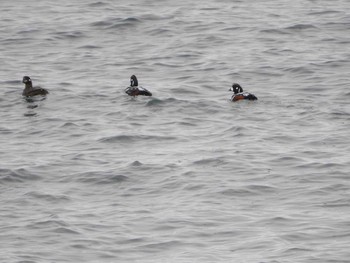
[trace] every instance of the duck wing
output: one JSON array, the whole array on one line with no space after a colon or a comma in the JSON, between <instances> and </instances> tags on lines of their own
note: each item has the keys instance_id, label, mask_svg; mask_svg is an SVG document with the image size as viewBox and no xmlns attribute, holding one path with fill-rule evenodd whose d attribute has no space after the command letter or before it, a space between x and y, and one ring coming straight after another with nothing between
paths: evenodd
<instances>
[{"instance_id":1,"label":"duck wing","mask_svg":"<svg viewBox=\"0 0 350 263\"><path fill-rule=\"evenodd\" d=\"M245 99L252 100L257 100L257 97L253 94L249 93L245 95Z\"/></svg>"},{"instance_id":2,"label":"duck wing","mask_svg":"<svg viewBox=\"0 0 350 263\"><path fill-rule=\"evenodd\" d=\"M125 90L126 93L130 96L136 96L140 95L147 96L152 96L152 93L146 89L141 87L133 87L131 86L126 89Z\"/></svg>"},{"instance_id":3,"label":"duck wing","mask_svg":"<svg viewBox=\"0 0 350 263\"><path fill-rule=\"evenodd\" d=\"M23 95L29 97L40 95L44 96L45 95L49 93L46 89L41 88L37 88L32 90L31 90L24 93Z\"/></svg>"},{"instance_id":4,"label":"duck wing","mask_svg":"<svg viewBox=\"0 0 350 263\"><path fill-rule=\"evenodd\" d=\"M125 89L125 93L129 95L130 96L137 96L138 94L138 89L134 87L131 86Z\"/></svg>"},{"instance_id":5,"label":"duck wing","mask_svg":"<svg viewBox=\"0 0 350 263\"><path fill-rule=\"evenodd\" d=\"M148 90L142 87L137 88L139 89L139 94L137 95L152 96L152 93Z\"/></svg>"},{"instance_id":6,"label":"duck wing","mask_svg":"<svg viewBox=\"0 0 350 263\"><path fill-rule=\"evenodd\" d=\"M231 99L231 101L248 100L257 100L257 97L254 95L250 93L246 92L242 93L234 94Z\"/></svg>"}]
</instances>

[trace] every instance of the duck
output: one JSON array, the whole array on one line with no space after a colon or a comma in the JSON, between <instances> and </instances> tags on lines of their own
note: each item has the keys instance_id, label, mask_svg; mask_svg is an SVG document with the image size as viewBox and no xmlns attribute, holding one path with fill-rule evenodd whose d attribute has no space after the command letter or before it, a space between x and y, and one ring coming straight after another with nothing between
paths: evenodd
<instances>
[{"instance_id":1,"label":"duck","mask_svg":"<svg viewBox=\"0 0 350 263\"><path fill-rule=\"evenodd\" d=\"M248 92L243 92L243 88L237 83L233 83L232 87L228 90L234 92L233 96L231 97L231 101L236 102L234 101L245 100L258 100L258 99L255 95Z\"/></svg>"},{"instance_id":2,"label":"duck","mask_svg":"<svg viewBox=\"0 0 350 263\"><path fill-rule=\"evenodd\" d=\"M133 74L130 78L130 86L125 89L125 91L129 96L133 96L133 97L141 95L146 96L152 96L152 93L148 90L140 86L138 86L138 81L136 76L134 75Z\"/></svg>"},{"instance_id":3,"label":"duck","mask_svg":"<svg viewBox=\"0 0 350 263\"><path fill-rule=\"evenodd\" d=\"M48 94L49 92L45 89L38 87L33 87L31 78L28 76L24 76L22 81L25 85L25 87L22 93L22 95L26 97L30 97L39 95L44 96Z\"/></svg>"}]
</instances>

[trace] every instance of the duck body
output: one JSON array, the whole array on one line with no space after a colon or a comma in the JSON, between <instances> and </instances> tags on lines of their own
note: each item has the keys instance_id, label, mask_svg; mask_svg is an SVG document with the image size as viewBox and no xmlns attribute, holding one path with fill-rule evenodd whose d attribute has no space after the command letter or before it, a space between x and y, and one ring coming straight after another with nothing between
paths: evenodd
<instances>
[{"instance_id":1,"label":"duck body","mask_svg":"<svg viewBox=\"0 0 350 263\"><path fill-rule=\"evenodd\" d=\"M39 95L44 96L48 94L49 92L45 89L38 87L33 87L32 82L29 76L24 76L22 81L25 85L25 87L22 93L23 96L27 97L31 97Z\"/></svg>"},{"instance_id":2,"label":"duck body","mask_svg":"<svg viewBox=\"0 0 350 263\"><path fill-rule=\"evenodd\" d=\"M234 83L230 89L229 90L229 91L233 91L234 93L231 98L231 101L235 102L241 100L258 100L258 99L255 95L248 92L243 92L243 88L239 85L240 84Z\"/></svg>"},{"instance_id":3,"label":"duck body","mask_svg":"<svg viewBox=\"0 0 350 263\"><path fill-rule=\"evenodd\" d=\"M130 79L130 86L125 89L125 94L126 92L129 96L133 96L133 97L141 95L146 96L152 96L152 93L148 90L140 86L138 86L138 81L135 75L132 75Z\"/></svg>"},{"instance_id":4,"label":"duck body","mask_svg":"<svg viewBox=\"0 0 350 263\"><path fill-rule=\"evenodd\" d=\"M241 93L235 94L231 97L231 101L236 102L234 101L245 100L257 100L257 97L253 94L247 92L243 92Z\"/></svg>"}]
</instances>

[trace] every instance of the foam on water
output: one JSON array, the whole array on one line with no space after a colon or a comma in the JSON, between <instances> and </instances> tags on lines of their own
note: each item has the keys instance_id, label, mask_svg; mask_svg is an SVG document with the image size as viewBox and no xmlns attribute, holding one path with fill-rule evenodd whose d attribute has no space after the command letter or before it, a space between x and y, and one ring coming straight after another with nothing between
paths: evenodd
<instances>
[{"instance_id":1,"label":"foam on water","mask_svg":"<svg viewBox=\"0 0 350 263\"><path fill-rule=\"evenodd\" d=\"M140 0L135 2L119 1L27 1L19 5L8 1L1 2L0 53L1 62L0 131L0 195L1 205L0 262L332 262L348 262L350 188L348 176L350 166L349 123L350 117L349 94L349 23L350 9L347 0L327 1L280 1L278 5L273 1L204 1L196 3L181 0L159 2ZM40 85L51 93L45 98L25 99L21 97L23 75L30 75L35 86ZM153 97L131 98L124 93L132 74L136 74L141 85L153 92ZM240 83L245 90L258 96L258 101L230 102L232 82Z\"/></svg>"}]
</instances>

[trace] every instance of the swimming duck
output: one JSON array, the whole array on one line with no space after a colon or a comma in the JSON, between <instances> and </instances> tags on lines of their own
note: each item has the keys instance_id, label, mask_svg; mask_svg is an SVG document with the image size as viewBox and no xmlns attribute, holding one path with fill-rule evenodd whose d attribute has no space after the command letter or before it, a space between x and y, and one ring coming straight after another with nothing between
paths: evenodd
<instances>
[{"instance_id":1,"label":"swimming duck","mask_svg":"<svg viewBox=\"0 0 350 263\"><path fill-rule=\"evenodd\" d=\"M148 96L152 96L152 93L146 89L140 86L138 86L138 81L135 75L132 75L130 79L130 86L124 90L130 96L135 96L133 97L140 95Z\"/></svg>"},{"instance_id":2,"label":"swimming duck","mask_svg":"<svg viewBox=\"0 0 350 263\"><path fill-rule=\"evenodd\" d=\"M25 88L22 93L23 96L30 97L38 95L42 95L43 96L49 93L47 90L39 87L33 87L32 82L29 76L24 76L22 81L25 85Z\"/></svg>"},{"instance_id":3,"label":"swimming duck","mask_svg":"<svg viewBox=\"0 0 350 263\"><path fill-rule=\"evenodd\" d=\"M231 102L232 100L233 102L245 99L248 100L257 100L257 97L253 94L247 92L243 92L243 88L238 84L236 83L235 82L229 90L234 92L234 94L231 98Z\"/></svg>"}]
</instances>

